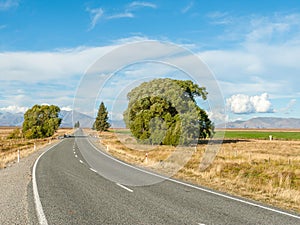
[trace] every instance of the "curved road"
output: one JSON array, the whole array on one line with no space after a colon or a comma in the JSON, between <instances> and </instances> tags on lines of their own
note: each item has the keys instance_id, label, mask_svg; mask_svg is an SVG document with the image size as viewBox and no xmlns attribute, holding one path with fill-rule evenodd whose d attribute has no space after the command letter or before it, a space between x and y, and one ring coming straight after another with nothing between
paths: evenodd
<instances>
[{"instance_id":1,"label":"curved road","mask_svg":"<svg viewBox=\"0 0 300 225\"><path fill-rule=\"evenodd\" d=\"M45 153L37 162L33 184L37 188L35 194L32 198L32 207L37 208L31 211L39 216L32 215L33 224L38 224L38 217L40 218L40 224L165 224L274 224L300 224L300 216L287 212L261 205L255 202L251 202L214 192L204 188L187 184L174 180L166 180L162 181L162 177L125 164L107 155L93 146L89 140L78 131L78 138L67 138ZM160 182L152 185L137 186L140 182L151 183Z\"/></svg>"}]
</instances>

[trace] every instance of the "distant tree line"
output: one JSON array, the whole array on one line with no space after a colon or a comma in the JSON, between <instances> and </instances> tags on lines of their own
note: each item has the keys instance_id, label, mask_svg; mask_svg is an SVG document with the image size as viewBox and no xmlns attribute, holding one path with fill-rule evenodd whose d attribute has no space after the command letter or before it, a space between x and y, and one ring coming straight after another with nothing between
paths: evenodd
<instances>
[{"instance_id":1,"label":"distant tree line","mask_svg":"<svg viewBox=\"0 0 300 225\"><path fill-rule=\"evenodd\" d=\"M80 128L80 122L78 121L74 124L74 128Z\"/></svg>"}]
</instances>

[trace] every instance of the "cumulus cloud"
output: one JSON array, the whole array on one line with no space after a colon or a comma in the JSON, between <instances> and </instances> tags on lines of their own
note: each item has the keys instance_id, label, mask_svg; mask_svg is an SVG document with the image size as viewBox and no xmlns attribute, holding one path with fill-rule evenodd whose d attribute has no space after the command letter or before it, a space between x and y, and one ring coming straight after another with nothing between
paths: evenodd
<instances>
[{"instance_id":1,"label":"cumulus cloud","mask_svg":"<svg viewBox=\"0 0 300 225\"><path fill-rule=\"evenodd\" d=\"M28 109L28 107L21 107L16 105L13 105L9 106L1 108L0 109L1 112L5 112L16 113L25 113Z\"/></svg>"},{"instance_id":2,"label":"cumulus cloud","mask_svg":"<svg viewBox=\"0 0 300 225\"><path fill-rule=\"evenodd\" d=\"M238 94L232 96L226 100L226 104L229 109L232 113L239 114L260 113L271 113L275 111L272 108L272 104L269 99L269 97L267 93L262 93L264 94L254 96L250 96L242 94Z\"/></svg>"},{"instance_id":3,"label":"cumulus cloud","mask_svg":"<svg viewBox=\"0 0 300 225\"><path fill-rule=\"evenodd\" d=\"M224 124L228 122L229 120L229 116L225 114L227 113L220 111L222 110L217 111L219 110L216 110L212 111L207 111L207 114L210 120L214 122L216 124Z\"/></svg>"}]
</instances>

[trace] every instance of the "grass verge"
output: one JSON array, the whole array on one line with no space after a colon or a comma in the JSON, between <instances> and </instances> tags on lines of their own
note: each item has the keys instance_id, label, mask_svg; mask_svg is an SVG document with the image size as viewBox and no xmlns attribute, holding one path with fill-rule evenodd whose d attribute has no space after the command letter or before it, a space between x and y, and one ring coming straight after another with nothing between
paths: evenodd
<instances>
[{"instance_id":1,"label":"grass verge","mask_svg":"<svg viewBox=\"0 0 300 225\"><path fill-rule=\"evenodd\" d=\"M17 161L18 153L18 149L20 152L20 158L22 158L26 157L50 143L54 141L57 141L57 137L67 133L71 133L73 129L59 129L55 134L53 137L40 139L26 139L22 138L18 139L8 139L7 137L12 133L15 128L13 127L1 127L0 130L0 169L4 168Z\"/></svg>"}]
</instances>

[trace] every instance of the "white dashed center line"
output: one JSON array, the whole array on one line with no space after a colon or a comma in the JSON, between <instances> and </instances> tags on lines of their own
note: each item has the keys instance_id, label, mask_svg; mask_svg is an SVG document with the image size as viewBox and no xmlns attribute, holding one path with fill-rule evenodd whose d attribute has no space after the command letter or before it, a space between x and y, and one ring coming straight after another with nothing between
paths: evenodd
<instances>
[{"instance_id":1,"label":"white dashed center line","mask_svg":"<svg viewBox=\"0 0 300 225\"><path fill-rule=\"evenodd\" d=\"M115 184L122 188L130 192L132 192L134 191L121 184L117 183Z\"/></svg>"}]
</instances>

